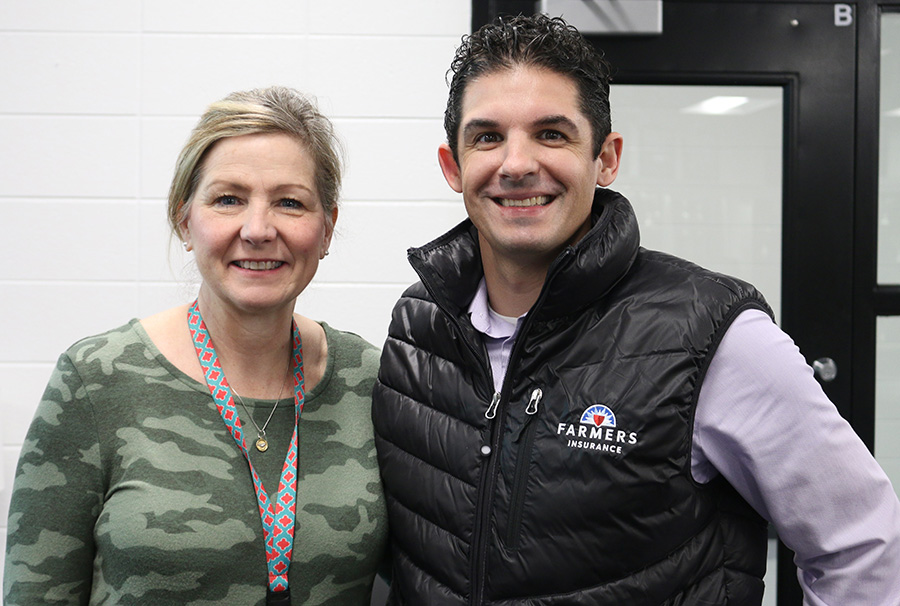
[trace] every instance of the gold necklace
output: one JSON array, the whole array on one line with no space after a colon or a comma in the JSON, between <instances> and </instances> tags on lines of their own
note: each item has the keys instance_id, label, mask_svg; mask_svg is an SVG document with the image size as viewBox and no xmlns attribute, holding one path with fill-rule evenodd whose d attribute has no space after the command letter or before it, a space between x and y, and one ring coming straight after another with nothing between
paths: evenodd
<instances>
[{"instance_id":1,"label":"gold necklace","mask_svg":"<svg viewBox=\"0 0 900 606\"><path fill-rule=\"evenodd\" d=\"M250 411L246 406L242 398L232 385L231 390L238 399L241 405L247 413L249 419L258 432L258 436L255 445L256 449L260 452L265 452L268 448L268 442L266 438L266 428L273 417L274 413L278 406L283 392L283 387L290 373L290 364L287 369L274 405L262 427L256 423Z\"/></svg>"}]
</instances>

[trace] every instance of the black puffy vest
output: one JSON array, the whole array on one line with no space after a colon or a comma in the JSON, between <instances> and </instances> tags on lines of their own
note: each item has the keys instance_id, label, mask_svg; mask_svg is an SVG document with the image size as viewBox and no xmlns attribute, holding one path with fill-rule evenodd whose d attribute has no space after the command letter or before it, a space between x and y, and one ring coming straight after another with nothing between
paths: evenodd
<instances>
[{"instance_id":1,"label":"black puffy vest","mask_svg":"<svg viewBox=\"0 0 900 606\"><path fill-rule=\"evenodd\" d=\"M762 598L766 548L766 524L722 478L702 486L692 480L690 465L693 414L702 379L719 340L734 317L748 307L769 310L761 296L750 286L668 255L640 249L636 220L629 202L613 191L597 190L594 227L576 246L567 248L552 265L541 294L518 335L495 417L485 417L493 396L490 365L482 342L466 312L482 273L475 229L468 221L408 256L422 280L408 289L395 306L374 395L376 442L388 507L394 559L391 603L410 606L479 605L618 605L759 604Z\"/></svg>"}]
</instances>

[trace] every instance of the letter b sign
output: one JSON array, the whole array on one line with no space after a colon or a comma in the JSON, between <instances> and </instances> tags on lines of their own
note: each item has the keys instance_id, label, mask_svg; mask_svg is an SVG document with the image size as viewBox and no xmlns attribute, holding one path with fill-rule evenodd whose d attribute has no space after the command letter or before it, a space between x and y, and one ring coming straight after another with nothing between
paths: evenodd
<instances>
[{"instance_id":1,"label":"letter b sign","mask_svg":"<svg viewBox=\"0 0 900 606\"><path fill-rule=\"evenodd\" d=\"M852 7L848 4L842 3L834 4L834 24L838 27L844 27L852 25L853 19Z\"/></svg>"}]
</instances>

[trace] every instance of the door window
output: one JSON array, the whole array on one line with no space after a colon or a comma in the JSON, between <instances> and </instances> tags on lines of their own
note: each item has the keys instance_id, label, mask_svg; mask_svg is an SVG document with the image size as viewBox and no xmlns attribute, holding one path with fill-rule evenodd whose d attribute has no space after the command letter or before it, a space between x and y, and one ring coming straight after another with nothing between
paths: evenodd
<instances>
[{"instance_id":1,"label":"door window","mask_svg":"<svg viewBox=\"0 0 900 606\"><path fill-rule=\"evenodd\" d=\"M623 157L619 175L613 186L631 200L639 220L642 246L681 256L704 267L749 281L760 289L778 316L780 310L781 290L783 88L775 86L639 85L619 84L611 86L612 128L624 136Z\"/></svg>"},{"instance_id":2,"label":"door window","mask_svg":"<svg viewBox=\"0 0 900 606\"><path fill-rule=\"evenodd\" d=\"M880 97L881 117L880 123L879 180L878 283L900 284L900 80L897 76L900 72L900 13L887 13L882 16L881 87Z\"/></svg>"},{"instance_id":3,"label":"door window","mask_svg":"<svg viewBox=\"0 0 900 606\"><path fill-rule=\"evenodd\" d=\"M900 316L877 318L876 365L876 412L875 435L875 456L879 463L889 476L895 489L900 495L900 442L897 438L900 433L900 376L897 371L900 367Z\"/></svg>"},{"instance_id":4,"label":"door window","mask_svg":"<svg viewBox=\"0 0 900 606\"><path fill-rule=\"evenodd\" d=\"M900 72L900 13L886 13L882 15L881 90L880 97L879 172L878 281L883 284L887 283L900 284L900 80L897 76ZM897 372L900 367L900 316L878 317L876 325L875 430L875 456L890 477L895 489L900 495L900 441L896 440L900 432L900 379Z\"/></svg>"}]
</instances>

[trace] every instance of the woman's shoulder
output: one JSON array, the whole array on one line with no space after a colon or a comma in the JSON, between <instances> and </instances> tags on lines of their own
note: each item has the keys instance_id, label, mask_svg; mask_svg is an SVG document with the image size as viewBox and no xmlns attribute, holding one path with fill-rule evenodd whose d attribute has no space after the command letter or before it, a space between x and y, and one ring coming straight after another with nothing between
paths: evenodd
<instances>
[{"instance_id":1,"label":"woman's shoulder","mask_svg":"<svg viewBox=\"0 0 900 606\"><path fill-rule=\"evenodd\" d=\"M139 319L133 319L124 325L78 340L59 356L54 372L48 384L48 395L54 389L58 390L60 399L65 400L69 391L77 391L83 386L90 391L109 384L111 377L115 376L117 381L121 380L123 368L133 372L150 373L154 364L153 358L139 332Z\"/></svg>"},{"instance_id":2,"label":"woman's shoulder","mask_svg":"<svg viewBox=\"0 0 900 606\"><path fill-rule=\"evenodd\" d=\"M61 358L60 365L70 364L82 375L110 376L114 370L120 371L126 369L133 373L141 373L154 376L169 373L170 369L160 366L166 363L174 365L176 369L181 369L179 353L186 347L179 340L177 330L170 329L175 323L166 320L180 313L181 308L176 308L142 319L135 318L123 325L98 334L81 339L68 348ZM188 340L186 350L193 352ZM192 359L196 365L196 354Z\"/></svg>"},{"instance_id":3,"label":"woman's shoulder","mask_svg":"<svg viewBox=\"0 0 900 606\"><path fill-rule=\"evenodd\" d=\"M380 353L378 349L357 334L336 329L324 322L319 322L327 342L327 365L321 381L310 394L313 399L327 400L342 399L350 393L365 399L370 398L379 367Z\"/></svg>"},{"instance_id":4,"label":"woman's shoulder","mask_svg":"<svg viewBox=\"0 0 900 606\"><path fill-rule=\"evenodd\" d=\"M329 346L333 341L337 346L360 351L373 350L377 353L379 351L377 347L354 332L337 329L322 321L318 322L322 327L325 333Z\"/></svg>"},{"instance_id":5,"label":"woman's shoulder","mask_svg":"<svg viewBox=\"0 0 900 606\"><path fill-rule=\"evenodd\" d=\"M57 389L59 401L71 397L66 394L84 391L85 397L77 395L76 399L89 400L96 410L119 411L118 405L126 401L131 408L140 402L152 403L160 398L159 389L168 390L164 398L172 398L171 394L195 391L205 392L163 356L144 328L141 320L136 318L123 325L104 332L81 339L68 348L58 359L55 370L48 385L48 389Z\"/></svg>"},{"instance_id":6,"label":"woman's shoulder","mask_svg":"<svg viewBox=\"0 0 900 606\"><path fill-rule=\"evenodd\" d=\"M135 318L122 325L100 333L81 338L70 346L63 354L76 363L89 358L98 358L113 359L120 356L132 346L142 346L143 342L136 328L140 321Z\"/></svg>"},{"instance_id":7,"label":"woman's shoulder","mask_svg":"<svg viewBox=\"0 0 900 606\"><path fill-rule=\"evenodd\" d=\"M355 367L368 374L374 375L377 371L380 359L380 350L374 345L355 333L336 329L324 322L320 323L325 332L329 353L329 358L333 360L334 364L343 369L350 367Z\"/></svg>"}]
</instances>

